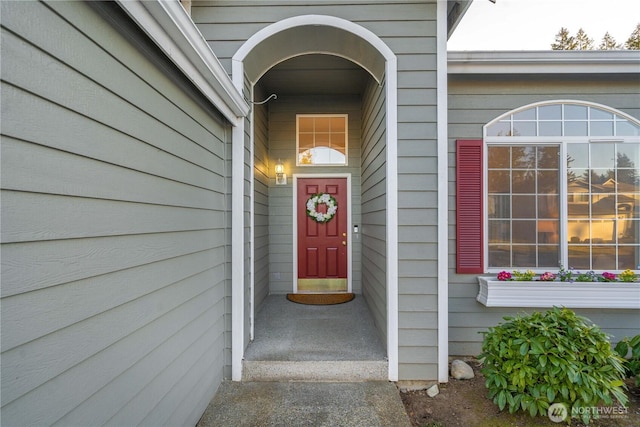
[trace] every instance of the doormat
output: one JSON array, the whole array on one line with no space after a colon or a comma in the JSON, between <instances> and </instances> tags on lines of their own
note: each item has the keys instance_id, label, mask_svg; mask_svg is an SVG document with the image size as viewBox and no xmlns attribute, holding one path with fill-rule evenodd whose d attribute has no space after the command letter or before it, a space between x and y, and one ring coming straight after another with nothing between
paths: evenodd
<instances>
[{"instance_id":1,"label":"doormat","mask_svg":"<svg viewBox=\"0 0 640 427\"><path fill-rule=\"evenodd\" d=\"M288 294L286 298L290 301L301 304L314 305L329 305L346 303L354 299L356 294L352 293L334 293L312 294Z\"/></svg>"}]
</instances>

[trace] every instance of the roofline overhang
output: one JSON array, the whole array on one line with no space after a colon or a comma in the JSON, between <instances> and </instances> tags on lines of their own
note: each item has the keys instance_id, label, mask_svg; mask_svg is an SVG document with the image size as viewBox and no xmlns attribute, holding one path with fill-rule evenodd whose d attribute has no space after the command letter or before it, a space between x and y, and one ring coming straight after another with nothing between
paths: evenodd
<instances>
[{"instance_id":1,"label":"roofline overhang","mask_svg":"<svg viewBox=\"0 0 640 427\"><path fill-rule=\"evenodd\" d=\"M601 74L606 73L629 74L640 74L640 51L627 50L607 51L551 51L448 51L448 75L463 74Z\"/></svg>"},{"instance_id":2,"label":"roofline overhang","mask_svg":"<svg viewBox=\"0 0 640 427\"><path fill-rule=\"evenodd\" d=\"M465 14L469 8L473 0L448 0L447 5L447 39L449 39L455 30Z\"/></svg>"},{"instance_id":3,"label":"roofline overhang","mask_svg":"<svg viewBox=\"0 0 640 427\"><path fill-rule=\"evenodd\" d=\"M172 2L157 0L139 1L117 0L118 4L147 35L217 109L221 112L223 116L233 124L250 112L250 106L243 96L235 87L229 76L189 16L178 1Z\"/></svg>"}]
</instances>

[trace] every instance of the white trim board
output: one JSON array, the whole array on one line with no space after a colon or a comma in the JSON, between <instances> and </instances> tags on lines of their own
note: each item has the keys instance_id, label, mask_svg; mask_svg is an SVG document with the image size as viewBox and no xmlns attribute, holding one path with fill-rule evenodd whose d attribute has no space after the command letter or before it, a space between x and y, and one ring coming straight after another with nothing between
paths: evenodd
<instances>
[{"instance_id":1,"label":"white trim board","mask_svg":"<svg viewBox=\"0 0 640 427\"><path fill-rule=\"evenodd\" d=\"M387 175L386 179L387 189L387 210L386 214L387 232L387 275L386 279L387 285L387 348L389 364L389 381L399 381L399 338L398 277L398 187L397 123L398 119L397 106L398 102L397 93L397 61L395 57L386 61L386 130L387 134L386 149Z\"/></svg>"},{"instance_id":2,"label":"white trim board","mask_svg":"<svg viewBox=\"0 0 640 427\"><path fill-rule=\"evenodd\" d=\"M232 381L242 381L242 362L244 358L244 240L244 226L243 215L233 215L233 212L242 212L244 200L244 120L232 130L232 244L232 257L231 261L232 269L231 329L231 344ZM244 76L242 63L232 62L232 77L233 83L237 90L242 92L244 87ZM252 134L250 144L254 144Z\"/></svg>"},{"instance_id":3,"label":"white trim board","mask_svg":"<svg viewBox=\"0 0 640 427\"><path fill-rule=\"evenodd\" d=\"M232 260L231 265L232 275L231 309L232 331L231 338L232 377L232 381L242 381L242 362L244 355L244 249L244 214L233 214L235 212L243 213L244 207L244 140L245 130L244 120L239 125L233 128L232 132L232 216Z\"/></svg>"},{"instance_id":4,"label":"white trim board","mask_svg":"<svg viewBox=\"0 0 640 427\"><path fill-rule=\"evenodd\" d=\"M445 2L437 2L437 153L438 177L437 181L438 191L438 230L437 234L438 246L438 260L437 264L438 276L437 282L438 294L438 382L448 382L448 266L448 132L448 114L447 53L446 49L447 37L447 11Z\"/></svg>"},{"instance_id":5,"label":"white trim board","mask_svg":"<svg viewBox=\"0 0 640 427\"><path fill-rule=\"evenodd\" d=\"M353 274L352 261L353 257L352 250L352 236L353 232L352 217L353 213L352 208L352 173L301 173L299 174L293 174L292 196L293 204L292 216L293 220L293 272L292 276L293 284L293 292L297 293L298 262L297 258L298 250L298 243L297 196L297 187L299 178L346 178L347 182L347 245L348 249L347 256L347 266L348 292L352 292L352 282Z\"/></svg>"},{"instance_id":6,"label":"white trim board","mask_svg":"<svg viewBox=\"0 0 640 427\"><path fill-rule=\"evenodd\" d=\"M250 286L250 310L249 314L250 318L249 324L250 326L249 337L251 341L254 339L256 310L255 309L255 221L255 162L254 153L255 147L253 135L254 135L255 117L255 109L252 108L250 114L250 126L249 130L250 134L249 158L250 178L249 201L250 229L250 240L251 244L250 255L251 261L249 264ZM250 99L254 100L254 87L252 86L250 90Z\"/></svg>"}]
</instances>

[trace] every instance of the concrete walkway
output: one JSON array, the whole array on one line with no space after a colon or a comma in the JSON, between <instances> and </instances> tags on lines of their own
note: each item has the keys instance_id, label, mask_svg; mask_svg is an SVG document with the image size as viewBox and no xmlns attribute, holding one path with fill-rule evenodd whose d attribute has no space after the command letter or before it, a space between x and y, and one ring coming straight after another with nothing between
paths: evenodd
<instances>
[{"instance_id":1,"label":"concrete walkway","mask_svg":"<svg viewBox=\"0 0 640 427\"><path fill-rule=\"evenodd\" d=\"M242 382L224 382L199 422L197 427L281 426L286 427L308 426L409 427L410 423L405 411L395 384L388 382L388 365L384 348L378 337L372 316L363 297L359 295L352 302L330 306L309 306L289 302L284 295L270 295L262 304L255 321L255 339L249 346L245 354Z\"/></svg>"},{"instance_id":2,"label":"concrete walkway","mask_svg":"<svg viewBox=\"0 0 640 427\"><path fill-rule=\"evenodd\" d=\"M410 422L402 404L398 390L393 383L379 381L375 382L341 383L319 382L224 382L196 427L282 426L287 427L307 426L356 427L410 427Z\"/></svg>"}]
</instances>

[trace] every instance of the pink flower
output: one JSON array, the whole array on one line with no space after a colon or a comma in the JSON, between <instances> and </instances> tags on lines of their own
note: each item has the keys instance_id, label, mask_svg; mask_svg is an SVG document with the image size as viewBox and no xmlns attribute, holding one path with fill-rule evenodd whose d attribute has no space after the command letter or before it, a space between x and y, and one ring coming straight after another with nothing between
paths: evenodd
<instances>
[{"instance_id":1,"label":"pink flower","mask_svg":"<svg viewBox=\"0 0 640 427\"><path fill-rule=\"evenodd\" d=\"M497 278L500 281L507 281L512 280L512 276L511 273L505 271L501 271L503 272L498 273Z\"/></svg>"},{"instance_id":2,"label":"pink flower","mask_svg":"<svg viewBox=\"0 0 640 427\"><path fill-rule=\"evenodd\" d=\"M605 273L602 273L602 277L607 281L615 281L616 279L616 275L612 273L607 272L603 272Z\"/></svg>"},{"instance_id":3,"label":"pink flower","mask_svg":"<svg viewBox=\"0 0 640 427\"><path fill-rule=\"evenodd\" d=\"M543 281L554 281L556 277L553 273L549 272L545 272L540 276L540 280Z\"/></svg>"}]
</instances>

